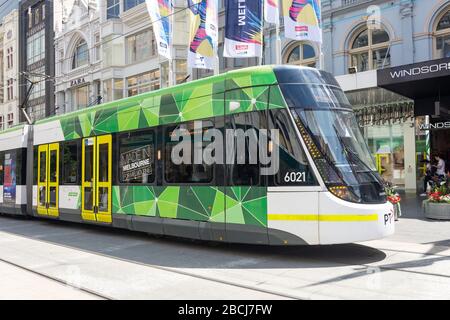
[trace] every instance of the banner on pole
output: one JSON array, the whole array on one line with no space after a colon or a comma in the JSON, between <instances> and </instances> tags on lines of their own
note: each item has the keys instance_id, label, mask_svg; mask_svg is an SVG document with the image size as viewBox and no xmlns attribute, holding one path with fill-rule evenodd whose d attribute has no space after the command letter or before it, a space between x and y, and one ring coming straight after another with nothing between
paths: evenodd
<instances>
[{"instance_id":1,"label":"banner on pole","mask_svg":"<svg viewBox=\"0 0 450 320\"><path fill-rule=\"evenodd\" d=\"M172 42L172 27L170 23L170 15L173 14L173 9L172 0L146 0L147 7L149 12L152 25L157 43L158 50L158 54L168 59L172 58L171 46Z\"/></svg>"},{"instance_id":2,"label":"banner on pole","mask_svg":"<svg viewBox=\"0 0 450 320\"><path fill-rule=\"evenodd\" d=\"M218 42L218 0L188 0L189 15L190 17L190 40L188 56L188 67L192 68L209 69L214 69L216 61Z\"/></svg>"},{"instance_id":3,"label":"banner on pole","mask_svg":"<svg viewBox=\"0 0 450 320\"><path fill-rule=\"evenodd\" d=\"M280 21L279 14L279 0L264 0L264 14L265 20L266 22L274 24L279 25Z\"/></svg>"},{"instance_id":4,"label":"banner on pole","mask_svg":"<svg viewBox=\"0 0 450 320\"><path fill-rule=\"evenodd\" d=\"M263 0L226 0L226 18L225 35L224 56L234 58L262 57L263 27L263 21L262 17L263 13Z\"/></svg>"},{"instance_id":5,"label":"banner on pole","mask_svg":"<svg viewBox=\"0 0 450 320\"><path fill-rule=\"evenodd\" d=\"M291 39L302 41L309 41L322 43L321 14L321 6L320 0L283 0L283 12L285 28L285 37Z\"/></svg>"}]
</instances>

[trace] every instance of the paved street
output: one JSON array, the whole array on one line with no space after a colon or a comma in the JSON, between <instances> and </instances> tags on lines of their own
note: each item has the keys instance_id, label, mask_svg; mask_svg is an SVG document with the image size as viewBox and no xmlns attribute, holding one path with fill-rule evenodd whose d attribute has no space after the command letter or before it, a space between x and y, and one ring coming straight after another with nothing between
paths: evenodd
<instances>
[{"instance_id":1,"label":"paved street","mask_svg":"<svg viewBox=\"0 0 450 320\"><path fill-rule=\"evenodd\" d=\"M317 247L262 247L235 245L212 245L179 239L155 238L144 234L76 224L22 219L0 216L0 298L93 299L324 299L450 299L450 222L429 221L422 218L420 204L413 198L405 201L402 219L398 222L396 235L386 239L357 244Z\"/></svg>"}]
</instances>

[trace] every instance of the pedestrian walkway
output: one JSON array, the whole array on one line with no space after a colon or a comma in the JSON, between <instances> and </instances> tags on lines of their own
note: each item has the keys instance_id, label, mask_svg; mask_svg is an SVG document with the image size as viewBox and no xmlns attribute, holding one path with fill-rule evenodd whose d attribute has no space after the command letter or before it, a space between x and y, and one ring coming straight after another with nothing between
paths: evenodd
<instances>
[{"instance_id":1,"label":"pedestrian walkway","mask_svg":"<svg viewBox=\"0 0 450 320\"><path fill-rule=\"evenodd\" d=\"M0 300L29 300L36 300L77 300L81 299L86 300L91 300L96 299L96 297L45 277L12 265L0 261Z\"/></svg>"}]
</instances>

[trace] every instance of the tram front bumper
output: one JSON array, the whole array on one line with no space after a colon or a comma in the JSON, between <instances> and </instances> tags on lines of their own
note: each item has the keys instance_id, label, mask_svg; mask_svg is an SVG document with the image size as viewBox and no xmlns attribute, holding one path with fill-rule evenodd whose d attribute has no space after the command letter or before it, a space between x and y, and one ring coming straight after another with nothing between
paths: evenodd
<instances>
[{"instance_id":1,"label":"tram front bumper","mask_svg":"<svg viewBox=\"0 0 450 320\"><path fill-rule=\"evenodd\" d=\"M319 215L319 244L331 244L352 243L365 241L379 239L392 235L395 231L395 224L394 209L392 204L388 202L383 204L361 204L351 203L340 199L328 192L324 192L319 195L320 210Z\"/></svg>"}]
</instances>

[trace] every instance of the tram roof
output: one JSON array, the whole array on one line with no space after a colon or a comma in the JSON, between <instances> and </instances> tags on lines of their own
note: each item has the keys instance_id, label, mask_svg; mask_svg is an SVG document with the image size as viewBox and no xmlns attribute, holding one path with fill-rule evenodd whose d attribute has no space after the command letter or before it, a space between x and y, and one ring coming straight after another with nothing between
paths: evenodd
<instances>
[{"instance_id":1,"label":"tram roof","mask_svg":"<svg viewBox=\"0 0 450 320\"><path fill-rule=\"evenodd\" d=\"M273 85L278 83L277 78L274 72L274 66L269 65L267 66L259 66L233 70L222 74L193 81L167 88L165 88L118 100L59 115L36 121L36 125L71 117L115 107L123 107L135 105L140 101L154 97L163 96L169 94L177 96L177 101L187 100L183 92L190 91L194 92L188 99L198 98L214 94L219 94L231 89L267 85Z\"/></svg>"}]
</instances>

